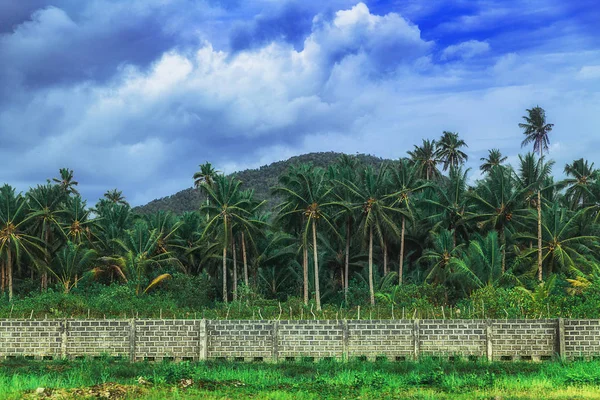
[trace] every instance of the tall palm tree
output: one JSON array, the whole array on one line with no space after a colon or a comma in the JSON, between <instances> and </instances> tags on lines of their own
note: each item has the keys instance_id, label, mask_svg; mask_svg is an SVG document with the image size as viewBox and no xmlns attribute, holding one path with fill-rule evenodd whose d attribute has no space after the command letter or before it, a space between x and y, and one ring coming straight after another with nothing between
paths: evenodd
<instances>
[{"instance_id":1,"label":"tall palm tree","mask_svg":"<svg viewBox=\"0 0 600 400\"><path fill-rule=\"evenodd\" d=\"M408 151L412 162L414 163L420 178L426 179L427 181L439 178L440 174L439 170L437 169L437 165L440 161L437 154L437 144L435 140L427 140L423 139L422 146L415 145L413 151Z\"/></svg>"},{"instance_id":2,"label":"tall palm tree","mask_svg":"<svg viewBox=\"0 0 600 400\"><path fill-rule=\"evenodd\" d=\"M203 189L203 186L212 187L214 183L215 177L221 172L214 169L214 168L210 162L206 162L203 164L199 164L200 170L194 173L193 177L194 181L194 186L199 189ZM210 194L206 193L206 205L209 206L209 195ZM209 214L206 215L207 222L210 218Z\"/></svg>"},{"instance_id":3,"label":"tall palm tree","mask_svg":"<svg viewBox=\"0 0 600 400\"><path fill-rule=\"evenodd\" d=\"M595 197L593 192L594 184L600 177L600 172L594 168L594 163L590 163L582 158L565 165L564 171L567 176L567 178L561 182L561 186L566 186L565 198L572 210L590 205Z\"/></svg>"},{"instance_id":4,"label":"tall palm tree","mask_svg":"<svg viewBox=\"0 0 600 400\"><path fill-rule=\"evenodd\" d=\"M302 235L304 243L308 243L307 239L312 229L313 261L315 286L315 298L317 310L321 310L321 296L320 292L317 229L317 222L320 221L334 233L339 236L328 210L336 207L343 208L344 204L338 201L332 201L332 188L329 184L324 170L320 168L306 168L300 169L286 181L286 185L276 187L274 192L287 197L280 209L280 217L293 216L304 216L303 222L304 226Z\"/></svg>"},{"instance_id":5,"label":"tall palm tree","mask_svg":"<svg viewBox=\"0 0 600 400\"><path fill-rule=\"evenodd\" d=\"M399 238L401 233L393 217L400 215L411 217L407 210L399 207L395 202L400 193L388 193L389 183L389 174L387 165L383 165L377 173L370 165L363 171L358 183L347 183L346 185L355 198L353 208L362 211L359 229L364 239L368 240L368 255L370 301L373 306L375 302L373 268L373 242L375 235L383 249L384 243L389 237Z\"/></svg>"},{"instance_id":6,"label":"tall palm tree","mask_svg":"<svg viewBox=\"0 0 600 400\"><path fill-rule=\"evenodd\" d=\"M403 284L405 248L406 219L408 218L411 223L414 219L414 195L428 186L421 181L417 176L416 168L407 158L402 158L396 167L391 169L391 185L394 191L397 191L397 197L392 206L402 209L401 218L400 241L399 264L398 276L399 284Z\"/></svg>"},{"instance_id":7,"label":"tall palm tree","mask_svg":"<svg viewBox=\"0 0 600 400\"><path fill-rule=\"evenodd\" d=\"M8 287L9 301L13 300L13 266L20 261L23 255L27 256L31 262L37 263L39 255L43 255L45 251L43 241L37 237L28 233L28 225L33 215L28 215L26 211L26 201L20 194L16 195L14 189L8 185L5 185L0 188L0 255L4 262L4 280Z\"/></svg>"},{"instance_id":8,"label":"tall palm tree","mask_svg":"<svg viewBox=\"0 0 600 400\"><path fill-rule=\"evenodd\" d=\"M39 185L28 192L26 197L29 207L32 225L32 232L35 232L44 244L45 252L44 268L41 272L41 290L47 290L48 284L48 275L47 270L53 257L55 252L65 240L65 235L61 224L63 216L66 212L64 208L65 193L63 187L56 185L49 184L45 185Z\"/></svg>"},{"instance_id":9,"label":"tall palm tree","mask_svg":"<svg viewBox=\"0 0 600 400\"><path fill-rule=\"evenodd\" d=\"M530 187L523 187L519 185L512 169L500 165L492 168L487 177L481 181L474 191L467 193L475 208L466 218L466 221L475 221L480 229L490 228L497 230L502 250L502 272L506 272L506 231L510 229L515 225L523 224L528 212L522 206Z\"/></svg>"},{"instance_id":10,"label":"tall palm tree","mask_svg":"<svg viewBox=\"0 0 600 400\"><path fill-rule=\"evenodd\" d=\"M73 194L78 195L79 193L75 188L78 184L78 182L74 180L73 171L67 168L61 168L59 171L60 178L53 178L52 181L58 184L64 192L68 195Z\"/></svg>"},{"instance_id":11,"label":"tall palm tree","mask_svg":"<svg viewBox=\"0 0 600 400\"><path fill-rule=\"evenodd\" d=\"M520 145L523 147L533 142L533 152L538 152L541 160L543 157L543 151L549 149L549 132L551 132L554 124L547 123L545 111L542 107L537 106L527 110L527 115L522 117L525 122L518 124L523 131L525 138ZM542 237L541 192L541 188L538 187L537 193L538 233L538 279L542 281Z\"/></svg>"},{"instance_id":12,"label":"tall palm tree","mask_svg":"<svg viewBox=\"0 0 600 400\"><path fill-rule=\"evenodd\" d=\"M247 197L240 196L240 186L242 182L232 177L226 177L223 175L217 175L211 188L206 182L202 183L203 190L207 193L212 202L202 207L200 211L207 211L210 215L214 215L207 223L201 238L203 238L209 233L215 231L220 232L219 237L222 248L222 266L223 302L228 303L227 274L227 250L232 241L233 225L236 224L251 229L257 229L257 226L265 226L264 222L253 219L251 213L248 209L248 205L249 201Z\"/></svg>"},{"instance_id":13,"label":"tall palm tree","mask_svg":"<svg viewBox=\"0 0 600 400\"><path fill-rule=\"evenodd\" d=\"M436 156L443 164L443 170L445 171L451 168L456 168L460 165L464 164L468 159L467 154L460 149L468 146L464 140L460 139L458 133L444 131L442 137L437 143Z\"/></svg>"},{"instance_id":14,"label":"tall palm tree","mask_svg":"<svg viewBox=\"0 0 600 400\"><path fill-rule=\"evenodd\" d=\"M492 149L488 150L488 154L487 159L485 156L479 159L484 163L480 166L480 170L485 173L488 173L494 166L498 166L503 164L507 159L507 157L502 155L499 149Z\"/></svg>"}]
</instances>

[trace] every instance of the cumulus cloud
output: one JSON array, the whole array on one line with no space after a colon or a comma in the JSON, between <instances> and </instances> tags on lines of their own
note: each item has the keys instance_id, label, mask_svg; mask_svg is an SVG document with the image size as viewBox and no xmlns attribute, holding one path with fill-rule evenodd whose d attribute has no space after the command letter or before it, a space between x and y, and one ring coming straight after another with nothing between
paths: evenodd
<instances>
[{"instance_id":1,"label":"cumulus cloud","mask_svg":"<svg viewBox=\"0 0 600 400\"><path fill-rule=\"evenodd\" d=\"M175 21L187 21L187 16L173 10L185 0L164 0L171 14L157 6L159 0L131 2L138 9L133 20L115 23L111 31L105 24L107 17L57 6L40 9L0 38L0 55L10 55L9 62L0 67L0 77L11 76L15 79L0 81L0 157L10 168L0 169L0 182L16 183L21 191L57 173L59 167L67 166L74 169L84 195L93 201L109 188L122 188L134 205L189 187L198 164L208 160L226 172L257 166L308 151L366 152L393 159L401 156L423 137L437 138L443 130L460 131L476 161L492 147L500 147L504 153L514 155L520 150L521 134L517 125L525 109L540 102L556 125L553 135L563 144L552 149L561 163L576 154L585 155L599 122L594 111L600 104L598 80L580 78L593 76L593 66L600 64L597 52L509 52L496 55L486 41L458 40L441 52L452 63L439 63L434 41L424 39L421 29L396 11L376 13L363 2L332 11L313 12L309 29L304 26L292 35L267 26L278 19L255 16L286 15L262 8L249 20L252 44L228 47L232 36L212 35L203 23L200 28L185 22L179 31ZM210 15L210 26L220 26L224 15L235 15L241 8L226 10L217 2L203 5ZM137 42L148 30L161 36L156 43L140 49L145 56L135 55ZM576 145L565 140L565 126L577 131L580 139ZM115 16L120 3L105 0L97 4L116 6L107 13ZM197 32L197 42L184 40L181 32ZM483 56L491 61L473 70L472 64ZM120 44L133 31L132 43ZM105 49L112 42L119 49ZM71 47L74 54L64 54Z\"/></svg>"}]
</instances>

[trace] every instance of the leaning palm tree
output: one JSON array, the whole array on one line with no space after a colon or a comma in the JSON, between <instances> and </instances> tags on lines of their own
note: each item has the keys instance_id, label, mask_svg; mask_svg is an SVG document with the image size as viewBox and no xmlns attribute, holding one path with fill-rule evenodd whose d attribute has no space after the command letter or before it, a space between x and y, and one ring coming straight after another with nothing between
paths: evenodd
<instances>
[{"instance_id":1,"label":"leaning palm tree","mask_svg":"<svg viewBox=\"0 0 600 400\"><path fill-rule=\"evenodd\" d=\"M492 149L488 150L488 154L487 159L485 156L479 159L484 163L480 166L480 170L485 173L488 173L494 166L498 166L503 164L507 159L507 157L502 155L499 149Z\"/></svg>"},{"instance_id":2,"label":"leaning palm tree","mask_svg":"<svg viewBox=\"0 0 600 400\"><path fill-rule=\"evenodd\" d=\"M408 153L412 162L415 166L420 178L428 180L439 178L440 174L439 170L437 169L437 165L440 161L437 155L436 148L437 150L437 144L435 140L424 140L422 142L422 146L415 145L413 151L408 151Z\"/></svg>"},{"instance_id":3,"label":"leaning palm tree","mask_svg":"<svg viewBox=\"0 0 600 400\"><path fill-rule=\"evenodd\" d=\"M73 194L78 195L79 193L75 188L79 183L73 179L73 170L66 168L61 168L59 171L60 177L51 179L53 182L58 183L62 190L68 195Z\"/></svg>"},{"instance_id":4,"label":"leaning palm tree","mask_svg":"<svg viewBox=\"0 0 600 400\"><path fill-rule=\"evenodd\" d=\"M545 111L542 107L537 106L526 110L528 114L522 117L525 122L518 124L523 131L525 138L520 145L523 147L533 142L534 152L538 152L541 160L543 157L543 151L549 149L549 132L552 131L554 124L547 123ZM541 207L541 188L538 187L537 193L538 233L538 278L541 282L542 276L542 248L542 230L541 226L542 222Z\"/></svg>"},{"instance_id":5,"label":"leaning palm tree","mask_svg":"<svg viewBox=\"0 0 600 400\"><path fill-rule=\"evenodd\" d=\"M459 138L458 133L444 131L442 137L437 143L436 156L443 164L443 170L445 171L451 168L456 168L460 165L464 164L468 159L467 154L460 149L468 146L465 141Z\"/></svg>"},{"instance_id":6,"label":"leaning palm tree","mask_svg":"<svg viewBox=\"0 0 600 400\"><path fill-rule=\"evenodd\" d=\"M28 234L28 228L32 215L26 213L26 200L19 194L15 194L15 189L8 185L5 185L0 188L0 256L3 260L2 283L6 282L8 289L9 301L13 300L13 266L20 261L23 256L27 256L30 261L37 264L40 255L45 254L44 242L34 235Z\"/></svg>"},{"instance_id":7,"label":"leaning palm tree","mask_svg":"<svg viewBox=\"0 0 600 400\"><path fill-rule=\"evenodd\" d=\"M333 201L331 193L333 188L329 184L324 170L320 168L304 168L299 170L285 181L286 185L274 188L274 192L287 197L279 211L281 219L290 216L303 216L303 243L307 245L309 233L312 229L312 234L315 299L317 310L321 310L321 300L319 276L318 244L317 235L317 222L322 221L334 234L339 235L328 211L335 207L344 208L344 204L338 201Z\"/></svg>"}]
</instances>

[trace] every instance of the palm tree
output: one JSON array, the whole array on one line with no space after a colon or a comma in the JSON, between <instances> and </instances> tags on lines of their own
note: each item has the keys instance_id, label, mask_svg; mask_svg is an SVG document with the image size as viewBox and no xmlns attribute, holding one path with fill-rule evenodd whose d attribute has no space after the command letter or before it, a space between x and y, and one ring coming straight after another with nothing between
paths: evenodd
<instances>
[{"instance_id":1,"label":"palm tree","mask_svg":"<svg viewBox=\"0 0 600 400\"><path fill-rule=\"evenodd\" d=\"M543 156L536 161L534 154L530 152L523 156L519 155L520 165L518 178L521 186L531 188L527 193L526 200L530 206L536 207L538 218L538 280L542 281L542 253L540 249L541 243L541 221L542 199L541 194L544 185L551 173L551 171L554 161L544 162ZM537 192L537 200L533 200L533 193Z\"/></svg>"},{"instance_id":2,"label":"palm tree","mask_svg":"<svg viewBox=\"0 0 600 400\"><path fill-rule=\"evenodd\" d=\"M564 171L568 178L561 182L561 186L567 187L565 198L570 205L571 209L575 210L579 207L584 207L593 203L594 198L593 187L594 183L600 178L600 172L594 168L594 163L589 164L588 161L581 158L565 166Z\"/></svg>"},{"instance_id":3,"label":"palm tree","mask_svg":"<svg viewBox=\"0 0 600 400\"><path fill-rule=\"evenodd\" d=\"M227 281L227 248L232 242L233 225L236 224L247 229L257 229L257 226L265 225L264 222L253 219L251 213L248 209L249 199L240 195L240 186L242 182L232 177L227 178L223 175L217 175L211 188L206 182L202 183L203 190L207 193L212 202L202 207L200 211L206 211L215 216L208 221L201 238L203 238L210 232L214 230L220 231L219 239L222 246L223 300L226 304L228 300Z\"/></svg>"},{"instance_id":4,"label":"palm tree","mask_svg":"<svg viewBox=\"0 0 600 400\"><path fill-rule=\"evenodd\" d=\"M48 184L48 185L39 185L27 193L26 199L28 203L30 215L32 223L32 231L36 233L40 239L44 243L45 253L45 267L42 272L41 277L41 290L47 290L48 284L48 278L47 269L53 256L55 251L60 247L61 242L56 240L56 236L60 239L64 238L61 221L65 211L63 205L65 194L64 190L61 186Z\"/></svg>"},{"instance_id":5,"label":"palm tree","mask_svg":"<svg viewBox=\"0 0 600 400\"><path fill-rule=\"evenodd\" d=\"M422 146L415 145L413 151L408 151L412 162L415 166L420 178L426 179L428 181L431 179L435 179L439 178L440 174L439 170L437 169L437 165L440 161L437 155L437 144L435 140L424 140L422 142Z\"/></svg>"},{"instance_id":6,"label":"palm tree","mask_svg":"<svg viewBox=\"0 0 600 400\"><path fill-rule=\"evenodd\" d=\"M73 179L73 170L66 168L61 168L59 171L60 177L51 179L53 182L58 183L62 190L68 195L73 194L77 195L80 193L73 187L78 185L78 182Z\"/></svg>"},{"instance_id":7,"label":"palm tree","mask_svg":"<svg viewBox=\"0 0 600 400\"><path fill-rule=\"evenodd\" d=\"M91 211L86 208L86 201L82 200L80 196L67 197L64 207L64 214L61 225L64 232L69 240L76 244L81 244L85 239L88 243L98 239L95 233L97 220L91 217Z\"/></svg>"},{"instance_id":8,"label":"palm tree","mask_svg":"<svg viewBox=\"0 0 600 400\"><path fill-rule=\"evenodd\" d=\"M124 199L126 198L122 195L122 191L118 191L115 187L115 189L109 190L104 194L104 198L111 203L116 204L124 205L128 205L129 203Z\"/></svg>"},{"instance_id":9,"label":"palm tree","mask_svg":"<svg viewBox=\"0 0 600 400\"><path fill-rule=\"evenodd\" d=\"M543 157L543 150L548 150L549 146L549 133L552 129L554 125L546 122L545 110L538 106L526 110L528 115L522 117L526 123L519 123L519 127L523 130L523 134L526 136L520 145L523 147L533 142L534 152L538 152L541 160ZM541 207L541 188L538 187L537 194L538 230L538 279L542 281L542 230L541 226L542 222Z\"/></svg>"},{"instance_id":10,"label":"palm tree","mask_svg":"<svg viewBox=\"0 0 600 400\"><path fill-rule=\"evenodd\" d=\"M562 207L557 202L547 206L542 223L542 242L543 260L547 265L547 277L559 267L564 273L573 270L579 270L583 267L589 267L593 264L592 257L599 250L600 241L597 235L585 235L581 234L579 225L586 214L584 209L574 213ZM534 239L534 235L523 233L516 237L528 240ZM524 257L534 252L531 250L524 253Z\"/></svg>"},{"instance_id":11,"label":"palm tree","mask_svg":"<svg viewBox=\"0 0 600 400\"><path fill-rule=\"evenodd\" d=\"M488 173L494 166L498 166L503 164L507 159L507 157L503 156L499 149L492 149L488 151L488 158L483 157L479 160L484 163L480 166L480 170L485 173Z\"/></svg>"},{"instance_id":12,"label":"palm tree","mask_svg":"<svg viewBox=\"0 0 600 400\"><path fill-rule=\"evenodd\" d=\"M382 248L389 235L398 238L402 235L394 219L395 215L403 215L410 218L408 211L399 207L394 201L400 193L388 193L389 174L387 165L383 165L377 174L370 165L363 171L358 184L354 183L347 183L346 185L356 199L352 208L363 211L359 228L364 239L368 239L369 266L369 279L370 301L373 306L375 302L373 271L373 239L376 234Z\"/></svg>"},{"instance_id":13,"label":"palm tree","mask_svg":"<svg viewBox=\"0 0 600 400\"><path fill-rule=\"evenodd\" d=\"M91 269L92 264L97 256L95 251L69 241L61 250L57 252L48 268L51 273L63 287L64 293L69 293L72 287L76 286L83 273Z\"/></svg>"},{"instance_id":14,"label":"palm tree","mask_svg":"<svg viewBox=\"0 0 600 400\"><path fill-rule=\"evenodd\" d=\"M194 186L199 189L202 189L204 185L211 187L213 186L215 178L220 172L220 171L215 170L210 162L206 162L203 164L199 164L200 170L194 173L193 177L194 181ZM209 196L206 192L206 205L209 206ZM207 213L207 221L211 218Z\"/></svg>"},{"instance_id":15,"label":"palm tree","mask_svg":"<svg viewBox=\"0 0 600 400\"><path fill-rule=\"evenodd\" d=\"M322 168L299 168L284 181L285 185L274 188L275 193L285 196L286 200L280 207L280 219L289 216L303 216L303 222L304 226L302 235L304 245L308 242L309 231L312 229L314 278L315 282L315 297L317 310L321 311L321 300L319 280L319 269L317 235L317 222L322 221L334 234L339 235L328 212L332 207L345 208L344 204L338 201L331 201L332 189ZM305 276L307 271L305 266Z\"/></svg>"},{"instance_id":16,"label":"palm tree","mask_svg":"<svg viewBox=\"0 0 600 400\"><path fill-rule=\"evenodd\" d=\"M440 141L438 141L435 155L443 164L443 169L445 172L449 168L456 168L468 160L467 154L460 150L463 147L469 147L464 140L459 139L458 133L444 131Z\"/></svg>"},{"instance_id":17,"label":"palm tree","mask_svg":"<svg viewBox=\"0 0 600 400\"><path fill-rule=\"evenodd\" d=\"M491 228L498 232L502 253L502 272L506 272L506 231L516 224L521 224L528 213L522 207L523 202L530 187L520 187L512 169L501 166L497 166L492 168L487 177L479 183L475 191L467 193L476 209L468 214L465 221L476 221L479 229Z\"/></svg>"},{"instance_id":18,"label":"palm tree","mask_svg":"<svg viewBox=\"0 0 600 400\"><path fill-rule=\"evenodd\" d=\"M9 301L13 300L13 268L15 261L18 263L23 255L27 255L31 262L37 263L38 255L44 255L44 243L38 238L28 233L28 224L33 216L26 213L26 201L20 194L16 195L14 189L8 185L5 185L0 188L0 255L3 259L5 268L2 281L8 286Z\"/></svg>"},{"instance_id":19,"label":"palm tree","mask_svg":"<svg viewBox=\"0 0 600 400\"><path fill-rule=\"evenodd\" d=\"M399 264L398 276L399 284L403 284L405 247L406 218L410 221L414 221L414 209L413 198L414 194L427 187L417 176L416 168L407 158L401 158L396 168L391 169L391 185L398 194L393 206L401 208L404 212L401 213L401 228L400 241Z\"/></svg>"}]
</instances>

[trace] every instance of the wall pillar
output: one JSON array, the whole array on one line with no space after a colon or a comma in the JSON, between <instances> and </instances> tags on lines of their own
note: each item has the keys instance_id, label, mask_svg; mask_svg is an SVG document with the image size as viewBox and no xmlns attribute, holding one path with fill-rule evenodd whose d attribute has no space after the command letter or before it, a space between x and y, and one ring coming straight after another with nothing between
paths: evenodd
<instances>
[{"instance_id":1,"label":"wall pillar","mask_svg":"<svg viewBox=\"0 0 600 400\"><path fill-rule=\"evenodd\" d=\"M563 318L557 318L556 341L556 352L558 356L561 360L564 360L566 355L565 348L565 326Z\"/></svg>"},{"instance_id":2,"label":"wall pillar","mask_svg":"<svg viewBox=\"0 0 600 400\"><path fill-rule=\"evenodd\" d=\"M130 319L129 322L129 353L131 363L136 361L136 320L134 319Z\"/></svg>"},{"instance_id":3,"label":"wall pillar","mask_svg":"<svg viewBox=\"0 0 600 400\"><path fill-rule=\"evenodd\" d=\"M487 359L489 362L493 361L493 321L491 320L486 320L486 353Z\"/></svg>"},{"instance_id":4,"label":"wall pillar","mask_svg":"<svg viewBox=\"0 0 600 400\"><path fill-rule=\"evenodd\" d=\"M344 361L348 361L349 359L349 329L348 322L345 318L342 322L342 330L343 334L342 339L342 360Z\"/></svg>"},{"instance_id":5,"label":"wall pillar","mask_svg":"<svg viewBox=\"0 0 600 400\"><path fill-rule=\"evenodd\" d=\"M208 336L206 327L207 323L206 319L198 320L198 352L197 357L199 361L206 361L208 352L207 345L208 347Z\"/></svg>"},{"instance_id":6,"label":"wall pillar","mask_svg":"<svg viewBox=\"0 0 600 400\"><path fill-rule=\"evenodd\" d=\"M273 321L273 329L272 350L272 361L276 363L277 361L278 363L278 358L279 334L278 336L279 321L274 320L276 321Z\"/></svg>"},{"instance_id":7,"label":"wall pillar","mask_svg":"<svg viewBox=\"0 0 600 400\"><path fill-rule=\"evenodd\" d=\"M61 343L60 354L62 359L66 359L68 356L68 321L69 320L65 319L61 321L60 325L61 339Z\"/></svg>"},{"instance_id":8,"label":"wall pillar","mask_svg":"<svg viewBox=\"0 0 600 400\"><path fill-rule=\"evenodd\" d=\"M420 331L419 320L415 319L413 323L413 330L412 334L413 338L413 359L418 362L420 355Z\"/></svg>"}]
</instances>

